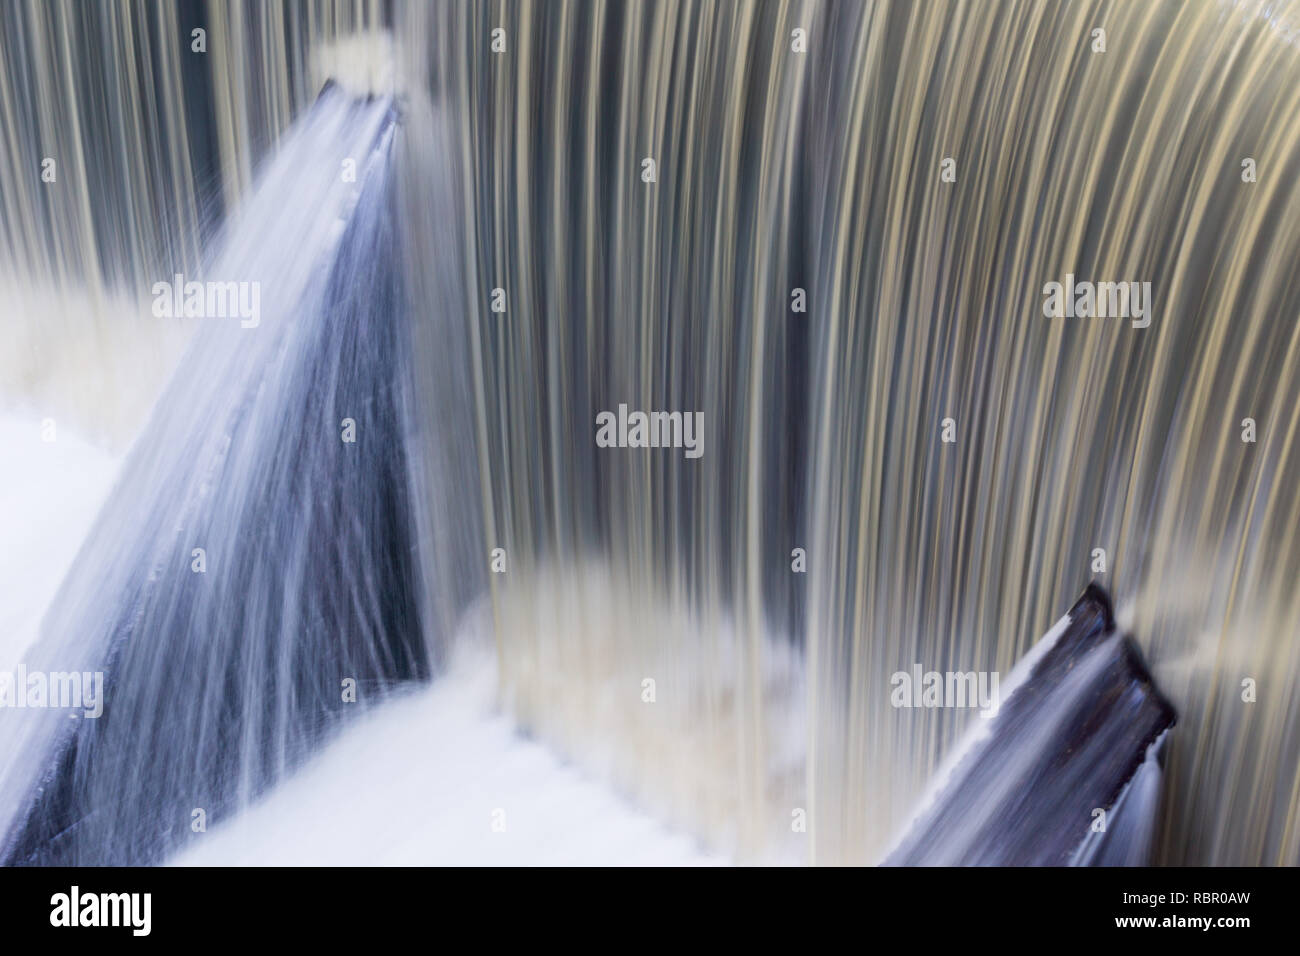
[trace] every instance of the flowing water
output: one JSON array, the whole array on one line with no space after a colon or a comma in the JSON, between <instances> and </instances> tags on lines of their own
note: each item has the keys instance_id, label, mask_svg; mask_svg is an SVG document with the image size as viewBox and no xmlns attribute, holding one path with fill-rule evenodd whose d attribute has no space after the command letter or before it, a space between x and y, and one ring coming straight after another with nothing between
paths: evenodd
<instances>
[{"instance_id":1,"label":"flowing water","mask_svg":"<svg viewBox=\"0 0 1300 956\"><path fill-rule=\"evenodd\" d=\"M0 394L133 446L116 488L52 607L31 661L109 671L104 724L5 719L33 743L7 751L1 785L9 859L155 860L187 838L190 805L233 815L330 736L341 679L354 675L371 702L402 682L437 677L461 613L486 593L497 660L497 700L519 728L670 822L741 860L847 863L881 860L975 715L969 709L893 707L890 676L909 670L1007 673L1094 578L1106 586L1178 721L1119 799L1151 806L1123 839L1167 864L1300 863L1300 742L1293 685L1299 675L1300 365L1300 67L1296 5L1253 2L845 2L84 4L8 4L0 15L0 119L6 140L0 278L12 348L0 360ZM261 283L261 324L152 316L153 284L176 276ZM702 454L598 447L597 415L620 409L702 412ZM1150 282L1144 317L1048 317L1044 287L1069 282ZM43 766L61 782L30 802Z\"/></svg>"}]
</instances>

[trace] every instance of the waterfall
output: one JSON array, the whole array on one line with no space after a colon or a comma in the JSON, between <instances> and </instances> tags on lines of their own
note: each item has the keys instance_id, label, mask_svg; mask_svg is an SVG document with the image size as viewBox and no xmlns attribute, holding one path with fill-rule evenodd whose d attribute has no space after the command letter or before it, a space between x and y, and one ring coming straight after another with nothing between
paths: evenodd
<instances>
[{"instance_id":1,"label":"waterfall","mask_svg":"<svg viewBox=\"0 0 1300 956\"><path fill-rule=\"evenodd\" d=\"M43 627L47 638L29 656L29 670L105 674L105 709L101 719L38 719L30 752L4 780L30 789L7 802L18 807L4 854L10 863L85 864L156 862L188 834L191 813L215 823L253 800L305 757L342 720L349 703L372 704L401 682L428 680L436 662L439 637L423 614L420 580L437 566L420 555L411 447L423 433L415 416L408 303L398 277L400 258L393 222L395 111L385 99L357 102L331 87L293 129L226 232L202 282L160 292L162 312L173 292L191 318L207 283L228 282L257 289L258 314L201 315L201 327L144 429Z\"/></svg>"},{"instance_id":2,"label":"waterfall","mask_svg":"<svg viewBox=\"0 0 1300 956\"><path fill-rule=\"evenodd\" d=\"M1180 720L1170 737L1153 859L1164 863L1273 864L1300 860L1295 810L1300 751L1288 686L1300 673L1297 519L1299 515L1300 290L1289 267L1300 248L1300 88L1292 5L1121 1L1097 3L585 3L451 5L404 11L413 53L456 122L483 396L478 445L489 490L487 547L505 547L514 563L492 581L507 693L522 724L668 815L715 835L746 858L865 863L880 858L971 721L968 710L891 707L889 676L918 662L935 671L1008 672L1093 578L1114 593L1119 627L1133 636ZM619 407L705 412L706 455L596 448L595 415ZM1152 322L1044 315L1046 285L1078 281L1151 281ZM646 678L657 679L653 709L636 696ZM507 312L490 312L491 289L506 291ZM805 810L808 834L790 833L794 811ZM508 52L493 53L489 37L499 27ZM655 159L656 182L641 180L644 159Z\"/></svg>"},{"instance_id":3,"label":"waterfall","mask_svg":"<svg viewBox=\"0 0 1300 956\"><path fill-rule=\"evenodd\" d=\"M495 702L520 731L709 848L750 863L1012 862L1300 863L1300 739L1290 687L1300 676L1300 413L1300 189L1300 76L1294 3L1151 0L952 2L335 2L84 5L55 0L0 11L0 133L4 138L0 286L16 348L0 356L0 402L31 406L131 453L24 662L31 671L104 673L104 716L94 721L38 710L0 712L0 842L5 862L158 862L190 840L192 812L229 820L328 745L347 714L441 676L468 614L487 622L496 662ZM1059 840L969 823L1004 817L1013 781L1040 780L1032 755L1008 767L1007 747L1055 748L1081 720L1113 748L1043 786L1015 819L1058 822ZM991 722L967 706L897 707L890 678L910 670L1026 679ZM629 440L629 412L658 425L699 421L703 455ZM1115 600L1085 642L1052 628L1090 582ZM184 314L187 281L251 291L226 318ZM1083 712L1098 686L1133 708ZM621 423L611 448L597 438L604 414Z\"/></svg>"}]
</instances>

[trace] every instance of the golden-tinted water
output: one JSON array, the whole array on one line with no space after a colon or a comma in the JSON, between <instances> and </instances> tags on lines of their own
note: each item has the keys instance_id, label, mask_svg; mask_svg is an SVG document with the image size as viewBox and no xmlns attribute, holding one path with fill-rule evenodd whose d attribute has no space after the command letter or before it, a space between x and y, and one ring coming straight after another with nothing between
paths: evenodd
<instances>
[{"instance_id":1,"label":"golden-tinted water","mask_svg":"<svg viewBox=\"0 0 1300 956\"><path fill-rule=\"evenodd\" d=\"M1256 2L613 3L549 2L402 4L9 4L1 20L0 117L5 137L0 276L31 300L53 287L76 307L15 313L14 328L43 351L1 365L4 393L98 408L75 397L120 365L130 304L160 267L198 262L205 228L244 193L256 161L366 29L389 27L395 79L409 103L407 125L456 159L458 209L406 208L410 245L445 252L464 269L425 293L464 296L485 554L503 548L507 572L489 575L505 697L522 725L678 821L754 860L874 861L971 713L891 707L889 675L909 667L1006 672L1094 576L1107 586L1181 718L1172 738L1156 859L1169 863L1300 863L1300 755L1294 689L1300 670L1300 461L1300 280L1300 70L1294 5ZM704 412L704 455L596 447L595 416L618 407ZM1149 320L1044 316L1044 287L1066 281L1150 282ZM130 354L172 354L149 326L133 334ZM187 16L207 22L209 51L195 64ZM40 158L57 153L61 190L39 182ZM56 359L86 335L101 345L71 362Z\"/></svg>"}]
</instances>

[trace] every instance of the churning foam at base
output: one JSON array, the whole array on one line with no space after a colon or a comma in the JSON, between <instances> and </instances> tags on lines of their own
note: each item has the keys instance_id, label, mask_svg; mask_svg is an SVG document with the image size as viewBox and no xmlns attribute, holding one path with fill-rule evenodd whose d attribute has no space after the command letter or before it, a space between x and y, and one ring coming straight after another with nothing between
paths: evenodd
<instances>
[{"instance_id":1,"label":"churning foam at base","mask_svg":"<svg viewBox=\"0 0 1300 956\"><path fill-rule=\"evenodd\" d=\"M351 727L268 797L228 823L194 835L172 863L184 865L707 865L725 862L682 833L673 832L582 771L564 763L540 743L523 738L495 706L496 667L491 650L467 642L458 649L448 671L432 685L391 700Z\"/></svg>"}]
</instances>

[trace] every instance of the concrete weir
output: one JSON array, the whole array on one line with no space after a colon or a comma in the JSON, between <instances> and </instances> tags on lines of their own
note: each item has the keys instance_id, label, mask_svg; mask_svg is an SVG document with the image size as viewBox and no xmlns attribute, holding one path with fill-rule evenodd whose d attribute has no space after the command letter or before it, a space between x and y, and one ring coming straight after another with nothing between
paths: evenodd
<instances>
[{"instance_id":1,"label":"concrete weir","mask_svg":"<svg viewBox=\"0 0 1300 956\"><path fill-rule=\"evenodd\" d=\"M331 87L297 124L223 239L212 273L262 285L262 322L256 327L203 318L191 348L126 462L124 470L48 616L28 664L50 671L77 670L107 674L101 717L72 721L64 711L25 711L21 747L6 756L0 802L4 864L83 865L157 863L198 828L226 817L276 783L346 717L403 683L429 678L434 665L422 624L409 440L410 347L390 211L395 113L382 99L360 102ZM357 160L356 182L341 182L338 171L344 157Z\"/></svg>"},{"instance_id":2,"label":"concrete weir","mask_svg":"<svg viewBox=\"0 0 1300 956\"><path fill-rule=\"evenodd\" d=\"M1134 642L1116 630L1108 594L1096 584L1089 586L1064 619L1030 653L1012 675L997 716L976 726L936 781L900 843L886 856L886 865L1041 865L1145 863L1159 800L1160 766L1165 736L1176 720L1173 708L1155 686Z\"/></svg>"}]
</instances>

